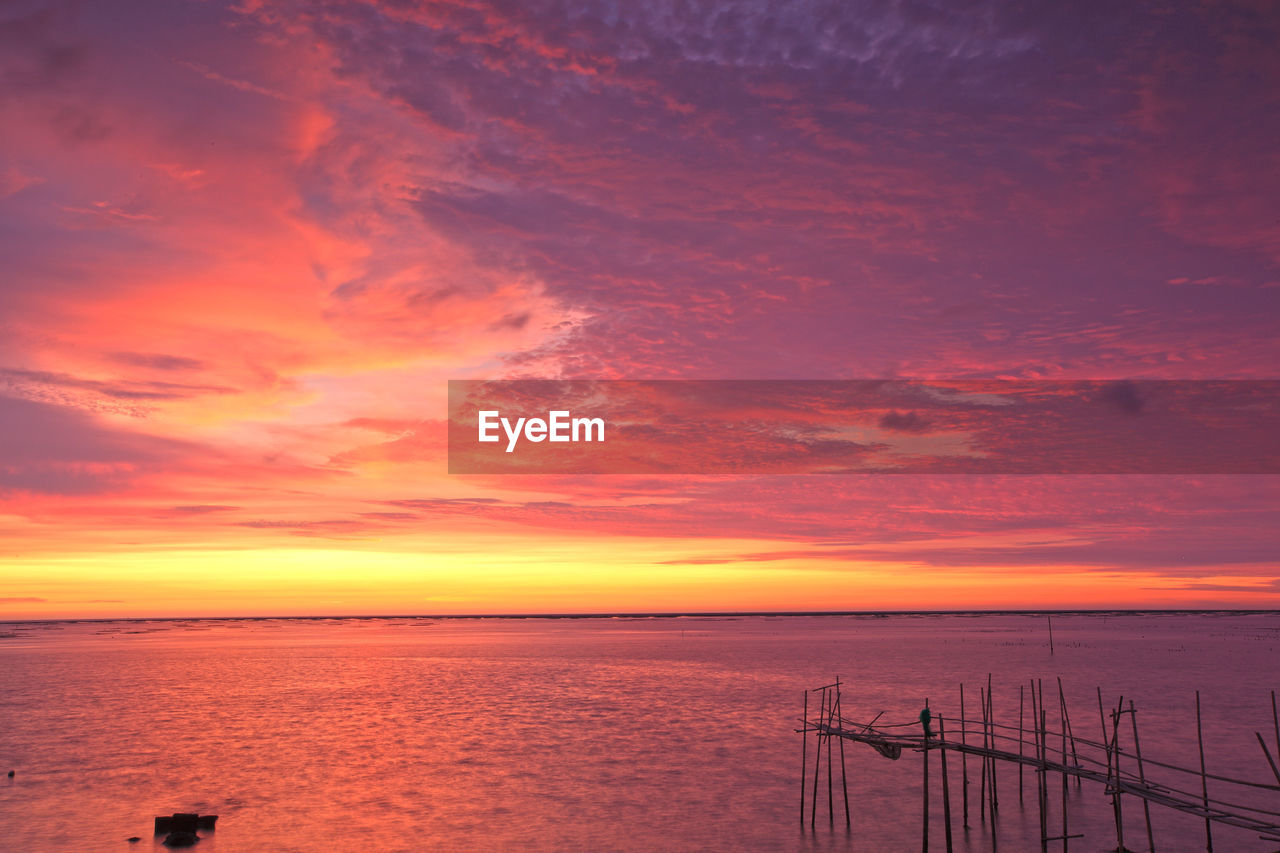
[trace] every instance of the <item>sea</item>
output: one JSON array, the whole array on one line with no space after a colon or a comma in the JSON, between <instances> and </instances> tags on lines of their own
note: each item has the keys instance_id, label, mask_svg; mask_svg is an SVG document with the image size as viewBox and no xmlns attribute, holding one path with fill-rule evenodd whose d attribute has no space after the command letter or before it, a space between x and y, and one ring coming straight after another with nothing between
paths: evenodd
<instances>
[{"instance_id":1,"label":"sea","mask_svg":"<svg viewBox=\"0 0 1280 853\"><path fill-rule=\"evenodd\" d=\"M153 817L182 811L220 816L195 849L208 853L251 851L909 851L927 848L944 852L947 808L937 751L930 752L929 804L924 807L924 753L907 748L896 760L853 741L823 746L799 732L806 702L816 718L824 686L840 680L841 715L851 727L872 722L917 732L923 707L955 732L963 686L967 717L979 719L989 683L991 719L1003 726L1031 725L1030 685L1041 688L1053 721L1065 706L1074 736L1099 741L1114 734L1110 711L1133 704L1148 780L1173 790L1201 791L1199 771L1202 740L1209 796L1280 824L1280 785L1261 744L1280 762L1272 692L1280 688L1280 612L1086 612L547 618L314 618L13 622L0 624L0 849L13 852L165 850ZM997 764L995 819L982 806L987 786L980 757L950 753L947 773L953 850L1041 850L1037 768ZM1050 841L1050 850L1117 850L1115 803L1102 782L1066 785L1067 840ZM1149 809L1156 850L1203 851L1208 841L1204 819L1154 803ZM1276 851L1255 828L1209 827L1216 851ZM1121 795L1121 827L1128 850L1149 848L1143 802ZM1047 835L1063 835L1061 775L1048 773ZM1135 768L1129 716L1118 727L1125 769Z\"/></svg>"}]
</instances>

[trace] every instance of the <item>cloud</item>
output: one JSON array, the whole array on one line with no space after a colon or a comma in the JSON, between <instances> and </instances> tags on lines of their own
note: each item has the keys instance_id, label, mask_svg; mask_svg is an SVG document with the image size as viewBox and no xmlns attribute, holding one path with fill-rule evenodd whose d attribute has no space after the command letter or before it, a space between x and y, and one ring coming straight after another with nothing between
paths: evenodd
<instances>
[{"instance_id":1,"label":"cloud","mask_svg":"<svg viewBox=\"0 0 1280 853\"><path fill-rule=\"evenodd\" d=\"M234 389L224 386L177 383L165 381L145 380L99 380L78 377L62 373L10 368L0 368L0 382L12 389L18 389L34 395L57 397L62 390L86 391L98 396L119 400L141 402L171 400L199 395L232 393Z\"/></svg>"},{"instance_id":2,"label":"cloud","mask_svg":"<svg viewBox=\"0 0 1280 853\"><path fill-rule=\"evenodd\" d=\"M191 445L175 439L128 432L103 425L85 411L0 395L0 422L5 425L4 441L0 443L0 490L60 494L78 494L102 492L122 486L144 474L157 471L174 464L193 449Z\"/></svg>"},{"instance_id":3,"label":"cloud","mask_svg":"<svg viewBox=\"0 0 1280 853\"><path fill-rule=\"evenodd\" d=\"M183 61L179 61L181 65L212 81L230 86L235 89L283 101L290 100L289 96L252 82L240 79L229 77L198 63Z\"/></svg>"},{"instance_id":4,"label":"cloud","mask_svg":"<svg viewBox=\"0 0 1280 853\"><path fill-rule=\"evenodd\" d=\"M930 421L913 411L905 412L891 411L884 414L879 421L881 427L894 431L910 433L921 433L929 431L931 427Z\"/></svg>"},{"instance_id":5,"label":"cloud","mask_svg":"<svg viewBox=\"0 0 1280 853\"><path fill-rule=\"evenodd\" d=\"M107 358L112 361L129 366L146 368L169 372L191 371L203 369L207 366L203 360L171 354L145 353L122 351L107 354Z\"/></svg>"},{"instance_id":6,"label":"cloud","mask_svg":"<svg viewBox=\"0 0 1280 853\"><path fill-rule=\"evenodd\" d=\"M1105 384L1102 389L1099 396L1103 402L1112 406L1129 415L1137 415L1143 410L1144 402L1138 387L1135 383L1128 381L1123 381Z\"/></svg>"},{"instance_id":7,"label":"cloud","mask_svg":"<svg viewBox=\"0 0 1280 853\"><path fill-rule=\"evenodd\" d=\"M240 509L240 507L228 505L204 504L196 505L181 505L168 508L167 512L179 515L201 515L232 511Z\"/></svg>"}]
</instances>

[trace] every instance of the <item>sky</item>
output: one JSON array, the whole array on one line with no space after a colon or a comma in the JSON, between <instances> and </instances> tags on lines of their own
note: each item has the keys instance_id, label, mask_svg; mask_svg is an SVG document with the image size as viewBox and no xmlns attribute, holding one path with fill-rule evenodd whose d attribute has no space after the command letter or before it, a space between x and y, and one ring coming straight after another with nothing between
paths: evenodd
<instances>
[{"instance_id":1,"label":"sky","mask_svg":"<svg viewBox=\"0 0 1280 853\"><path fill-rule=\"evenodd\" d=\"M317 614L1280 606L1280 482L1275 475L448 475L445 461L448 379L804 379L1015 380L1273 379L1280 349L1280 13L1268 2L1141 3L887 2L201 2L16 2L0 6L0 618Z\"/></svg>"}]
</instances>

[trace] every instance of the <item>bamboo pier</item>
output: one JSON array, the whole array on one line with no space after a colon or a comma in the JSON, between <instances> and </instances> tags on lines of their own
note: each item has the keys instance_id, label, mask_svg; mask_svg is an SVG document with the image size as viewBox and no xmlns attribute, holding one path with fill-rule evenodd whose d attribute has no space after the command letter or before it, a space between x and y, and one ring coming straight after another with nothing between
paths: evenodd
<instances>
[{"instance_id":1,"label":"bamboo pier","mask_svg":"<svg viewBox=\"0 0 1280 853\"><path fill-rule=\"evenodd\" d=\"M1070 842L1085 836L1070 832L1068 798L1070 785L1096 784L1108 800L1114 816L1115 848L1120 853L1158 849L1152 818L1152 807L1184 813L1203 820L1203 847L1209 853L1214 850L1214 827L1219 824L1255 833L1264 841L1280 843L1280 722L1275 692L1271 691L1271 732L1254 731L1260 748L1259 766L1274 778L1266 781L1247 780L1208 772L1198 691L1195 696L1198 767L1183 767L1142 754L1137 709L1133 700L1120 697L1109 708L1097 689L1100 738L1084 737L1072 723L1061 679L1057 679L1057 696L1047 704L1042 680L1020 685L1017 726L996 722L990 675L978 694L978 717L965 717L965 686L960 687L960 716L940 715L927 700L916 721L882 722L883 712L866 722L853 721L842 713L840 680L804 692L804 715L796 732L802 734L801 822L816 827L822 798L831 824L841 812L846 826L852 826L844 743L864 743L886 759L897 760L910 751L921 754L921 849L927 853L933 835L930 825L930 753L941 759L940 785L943 810L942 842L947 853L954 849L952 796L947 754L958 753L961 764L960 818L966 831L970 824L969 757L978 762L978 820L994 822L1000 808L1000 766L1019 769L1013 781L1023 802L1023 768L1028 769L1039 819L1041 850L1047 853L1052 842L1068 852ZM1125 839L1125 806L1141 807L1143 837ZM1061 792L1061 808L1051 808L1051 785L1056 782ZM834 779L838 772L843 808L836 804ZM825 754L826 797L818 796ZM839 745L839 767L834 767L833 741ZM1048 704L1056 706L1056 719L1049 718ZM1174 846L1185 850L1185 838ZM992 826L992 847L998 842Z\"/></svg>"}]
</instances>

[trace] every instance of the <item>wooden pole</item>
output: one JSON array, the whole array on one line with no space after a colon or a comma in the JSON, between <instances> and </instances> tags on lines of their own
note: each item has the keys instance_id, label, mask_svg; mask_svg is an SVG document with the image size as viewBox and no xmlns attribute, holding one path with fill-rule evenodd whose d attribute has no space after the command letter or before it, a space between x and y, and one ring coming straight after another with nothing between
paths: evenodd
<instances>
[{"instance_id":1,"label":"wooden pole","mask_svg":"<svg viewBox=\"0 0 1280 853\"><path fill-rule=\"evenodd\" d=\"M1273 723L1275 732L1277 747L1277 752L1280 753L1280 713L1277 712L1277 706L1276 693L1273 689L1271 692L1271 699L1273 710Z\"/></svg>"},{"instance_id":2,"label":"wooden pole","mask_svg":"<svg viewBox=\"0 0 1280 853\"><path fill-rule=\"evenodd\" d=\"M952 821L951 814L951 804L949 790L949 778L947 764L947 750L945 740L945 728L943 719L940 715L938 719L939 729L940 752L942 783L944 824L946 853L953 853Z\"/></svg>"},{"instance_id":3,"label":"wooden pole","mask_svg":"<svg viewBox=\"0 0 1280 853\"><path fill-rule=\"evenodd\" d=\"M809 730L808 715L808 698L809 692L806 688L804 692L804 713L802 731L802 771L800 789L800 819L802 824L803 822L805 807L805 792L807 768L807 742Z\"/></svg>"},{"instance_id":4,"label":"wooden pole","mask_svg":"<svg viewBox=\"0 0 1280 853\"><path fill-rule=\"evenodd\" d=\"M1046 739L1047 727L1046 714L1041 700L1039 714L1037 744L1038 754L1040 761L1038 787L1038 798L1042 853L1047 853L1048 846L1047 805L1047 789L1046 785L1047 773Z\"/></svg>"},{"instance_id":5,"label":"wooden pole","mask_svg":"<svg viewBox=\"0 0 1280 853\"><path fill-rule=\"evenodd\" d=\"M1110 755L1109 748L1108 737L1105 722L1105 716L1103 710L1103 705L1100 687L1096 687L1097 692L1098 706L1102 731L1104 748L1106 747L1108 756ZM1110 769L1108 766L1108 773Z\"/></svg>"},{"instance_id":6,"label":"wooden pole","mask_svg":"<svg viewBox=\"0 0 1280 853\"><path fill-rule=\"evenodd\" d=\"M1049 637L1051 655L1054 654L1054 644L1052 624L1052 616L1047 614Z\"/></svg>"},{"instance_id":7,"label":"wooden pole","mask_svg":"<svg viewBox=\"0 0 1280 853\"><path fill-rule=\"evenodd\" d=\"M1129 701L1129 709L1132 725L1132 731L1135 743L1134 747L1138 770L1140 783L1146 786L1144 766L1140 748L1139 734L1136 719L1136 709L1132 700ZM1155 853L1155 849L1149 804L1148 800L1144 796L1143 803L1144 817L1148 843L1149 853Z\"/></svg>"},{"instance_id":8,"label":"wooden pole","mask_svg":"<svg viewBox=\"0 0 1280 853\"><path fill-rule=\"evenodd\" d=\"M1064 722L1061 726L1061 749L1062 771L1061 776L1062 820L1062 836L1063 852L1067 853L1069 841L1068 818L1068 777L1066 764L1067 742L1066 727ZM1060 699L1060 711L1062 701L1061 684L1059 679Z\"/></svg>"},{"instance_id":9,"label":"wooden pole","mask_svg":"<svg viewBox=\"0 0 1280 853\"><path fill-rule=\"evenodd\" d=\"M1280 713L1277 712L1277 706L1276 693L1273 689L1271 692L1271 701L1273 709L1273 723L1275 731L1277 746L1277 751L1280 752Z\"/></svg>"},{"instance_id":10,"label":"wooden pole","mask_svg":"<svg viewBox=\"0 0 1280 853\"><path fill-rule=\"evenodd\" d=\"M1199 754L1201 769L1203 806L1206 812L1205 824L1206 838L1206 849L1209 853L1213 852L1212 833L1212 824L1207 814L1209 807L1209 801L1207 793L1207 777L1204 752L1201 715L1200 696L1198 689L1195 694L1196 700L1196 714Z\"/></svg>"},{"instance_id":11,"label":"wooden pole","mask_svg":"<svg viewBox=\"0 0 1280 853\"><path fill-rule=\"evenodd\" d=\"M1031 697L1031 704L1034 754L1038 763L1040 756L1040 736L1039 732L1040 706L1037 695L1035 680L1031 679L1029 684ZM1043 807L1040 797L1039 769L1036 773L1036 790L1038 809Z\"/></svg>"},{"instance_id":12,"label":"wooden pole","mask_svg":"<svg viewBox=\"0 0 1280 853\"><path fill-rule=\"evenodd\" d=\"M982 740L982 747L983 751L981 768L979 797L980 805L980 821L986 822L988 796L987 791L988 767L990 757L986 754L989 748L986 719L986 702L984 689L980 687L979 694L981 712Z\"/></svg>"},{"instance_id":13,"label":"wooden pole","mask_svg":"<svg viewBox=\"0 0 1280 853\"><path fill-rule=\"evenodd\" d=\"M1112 712L1113 731L1111 745L1111 750L1114 755L1113 768L1113 807L1116 827L1117 843L1117 850L1122 853L1126 850L1123 838L1123 818L1120 787L1121 768L1120 763L1120 753L1118 738L1119 710ZM1117 707L1123 707L1123 697L1121 697Z\"/></svg>"},{"instance_id":14,"label":"wooden pole","mask_svg":"<svg viewBox=\"0 0 1280 853\"><path fill-rule=\"evenodd\" d=\"M1040 717L1039 721L1041 730L1040 739L1042 764L1039 782L1039 794L1042 806L1042 834L1044 838L1044 844L1047 850L1048 814L1048 776L1047 772L1048 754L1047 738L1048 734L1047 723L1047 711L1043 691L1043 679L1036 678L1035 683Z\"/></svg>"},{"instance_id":15,"label":"wooden pole","mask_svg":"<svg viewBox=\"0 0 1280 853\"><path fill-rule=\"evenodd\" d=\"M1102 739L1107 759L1107 781L1109 787L1111 785L1112 761L1112 756L1111 745L1105 722L1105 718L1101 693L1100 686L1096 688L1097 694L1098 707L1102 732Z\"/></svg>"},{"instance_id":16,"label":"wooden pole","mask_svg":"<svg viewBox=\"0 0 1280 853\"><path fill-rule=\"evenodd\" d=\"M930 746L929 739L929 732L927 723L922 719L922 724L924 731L923 748L922 752L923 762L922 805L922 853L928 853L929 843L929 770L928 752ZM926 710L928 705L926 699Z\"/></svg>"},{"instance_id":17,"label":"wooden pole","mask_svg":"<svg viewBox=\"0 0 1280 853\"><path fill-rule=\"evenodd\" d=\"M1058 683L1063 721L1070 742L1073 765L1078 769L1080 764L1076 748L1076 742L1074 738L1073 730L1070 722L1069 713L1062 684L1061 677L1057 678ZM1082 781L1080 776L1076 775L1076 780L1077 788L1081 787Z\"/></svg>"},{"instance_id":18,"label":"wooden pole","mask_svg":"<svg viewBox=\"0 0 1280 853\"><path fill-rule=\"evenodd\" d=\"M839 740L839 749L841 761L842 773L842 788L844 803L844 810L846 818L846 827L850 826L851 822L847 784L847 778L844 747L844 739L842 736ZM840 693L837 685L836 706L836 719L838 724L842 718L840 714Z\"/></svg>"},{"instance_id":19,"label":"wooden pole","mask_svg":"<svg viewBox=\"0 0 1280 853\"><path fill-rule=\"evenodd\" d=\"M1023 739L1024 717L1024 687L1020 685L1019 690L1019 758L1023 758ZM1019 803L1023 803L1023 765L1020 759L1018 768Z\"/></svg>"},{"instance_id":20,"label":"wooden pole","mask_svg":"<svg viewBox=\"0 0 1280 853\"><path fill-rule=\"evenodd\" d=\"M815 763L811 804L810 824L811 829L815 826L816 818L816 808L818 792L819 774L821 761L822 734L820 728L817 732L817 739L815 753ZM824 687L822 696L823 708L825 710L827 690ZM821 719L821 711L818 718Z\"/></svg>"},{"instance_id":21,"label":"wooden pole","mask_svg":"<svg viewBox=\"0 0 1280 853\"><path fill-rule=\"evenodd\" d=\"M833 774L832 755L832 737L830 733L834 714L834 708L835 704L834 695L829 704L827 720L828 731L827 740L827 767L829 822L834 826Z\"/></svg>"},{"instance_id":22,"label":"wooden pole","mask_svg":"<svg viewBox=\"0 0 1280 853\"><path fill-rule=\"evenodd\" d=\"M962 790L963 812L963 826L966 830L970 827L969 818L969 798L968 794L969 780L967 770L967 752L962 750ZM967 718L965 714L964 691L964 685L961 681L960 688L961 740L963 746L967 746Z\"/></svg>"},{"instance_id":23,"label":"wooden pole","mask_svg":"<svg viewBox=\"0 0 1280 853\"><path fill-rule=\"evenodd\" d=\"M993 700L992 677L990 672L988 676L987 699L988 706L987 713L988 724L991 732L990 745L993 750L997 748L996 741ZM993 820L998 807L997 761L993 755L990 762L991 768L990 792L991 796L990 810Z\"/></svg>"},{"instance_id":24,"label":"wooden pole","mask_svg":"<svg viewBox=\"0 0 1280 853\"><path fill-rule=\"evenodd\" d=\"M1265 757L1272 770L1277 782L1280 783L1280 770L1271 755L1269 748L1259 732L1254 732L1262 749Z\"/></svg>"}]
</instances>

